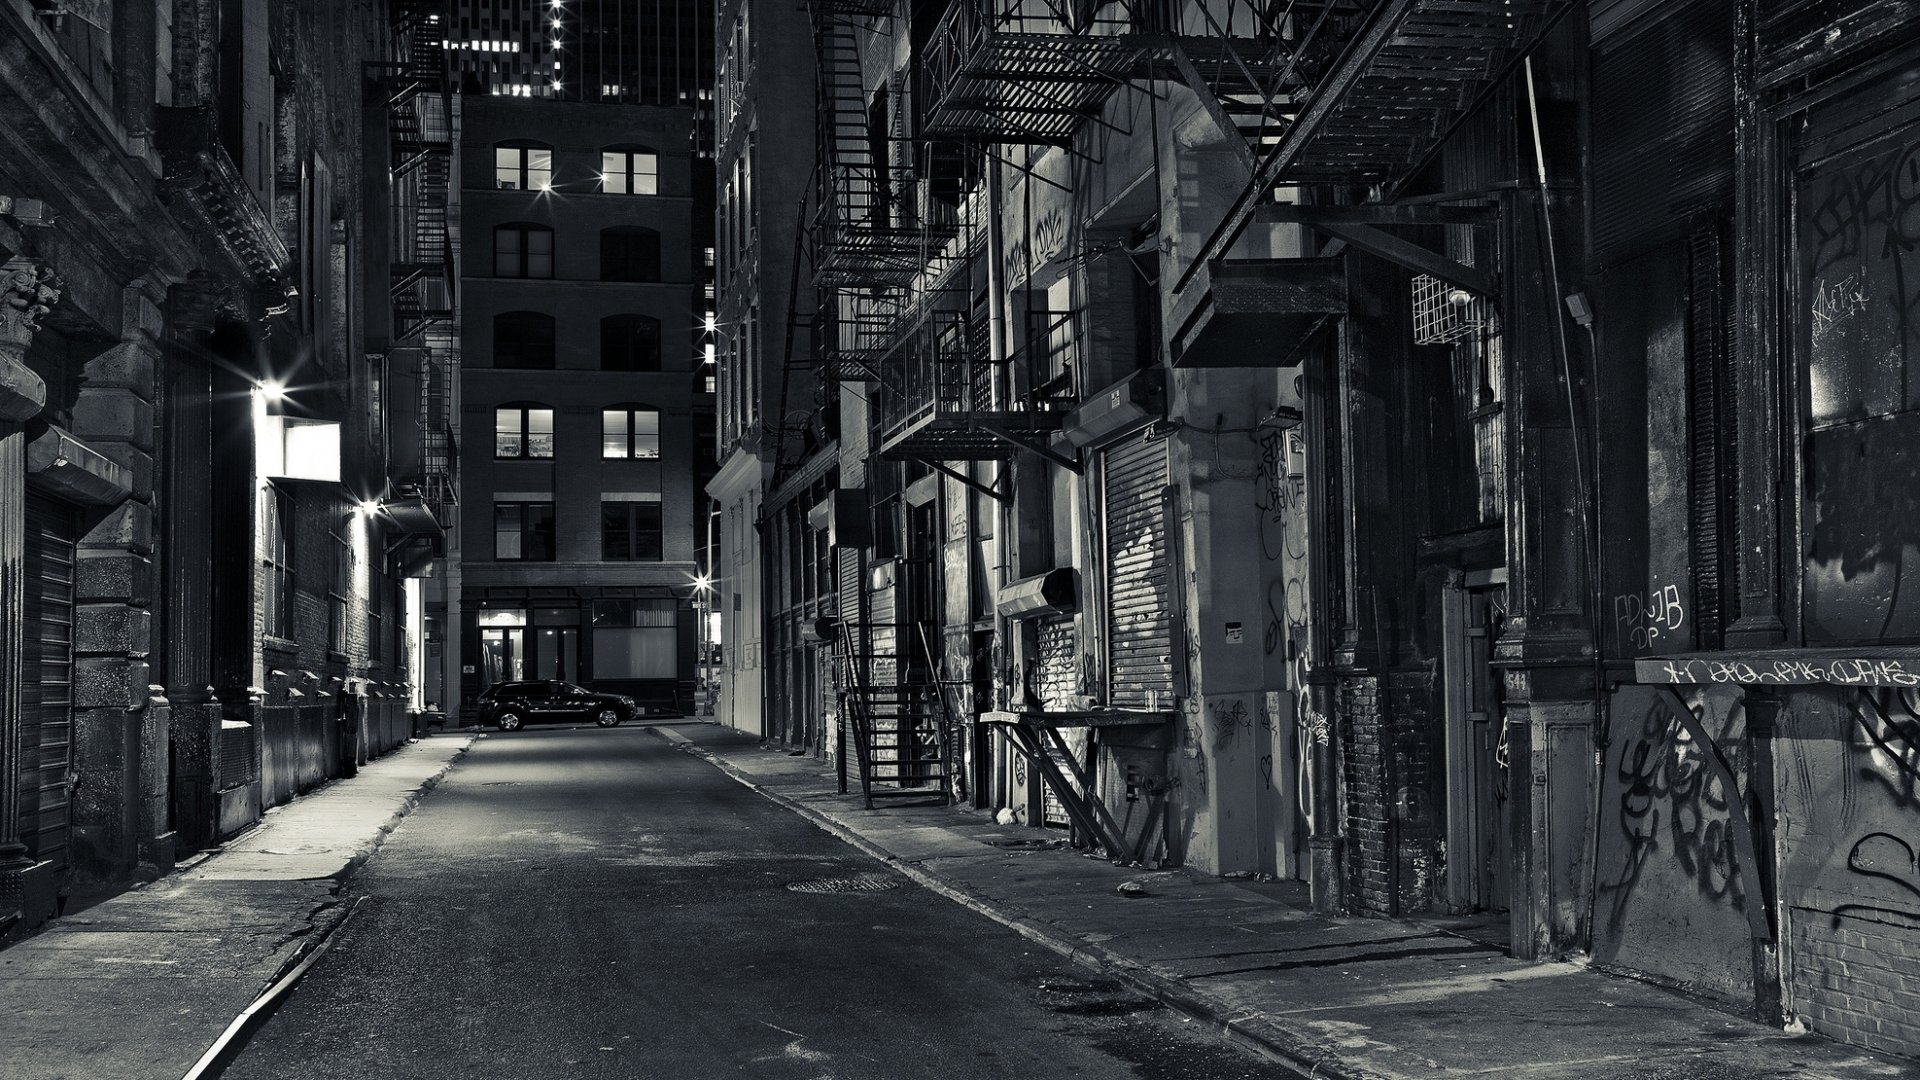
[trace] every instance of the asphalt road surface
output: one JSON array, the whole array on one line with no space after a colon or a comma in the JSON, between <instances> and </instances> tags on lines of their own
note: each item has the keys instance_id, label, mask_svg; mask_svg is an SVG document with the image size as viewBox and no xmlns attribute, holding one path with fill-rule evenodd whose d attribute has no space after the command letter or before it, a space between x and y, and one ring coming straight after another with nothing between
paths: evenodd
<instances>
[{"instance_id":1,"label":"asphalt road surface","mask_svg":"<svg viewBox=\"0 0 1920 1080\"><path fill-rule=\"evenodd\" d=\"M1295 1075L885 869L877 862L641 729L538 729L481 740L353 878L348 892L365 899L328 951L225 1071L228 1080L514 1078L770 1078L776 1080L919 1080L925 1078L1262 1080Z\"/></svg>"}]
</instances>

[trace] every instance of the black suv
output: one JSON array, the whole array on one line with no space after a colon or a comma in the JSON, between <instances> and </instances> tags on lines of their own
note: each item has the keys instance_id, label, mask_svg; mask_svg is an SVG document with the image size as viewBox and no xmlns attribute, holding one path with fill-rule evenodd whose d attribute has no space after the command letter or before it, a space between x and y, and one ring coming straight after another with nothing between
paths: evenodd
<instances>
[{"instance_id":1,"label":"black suv","mask_svg":"<svg viewBox=\"0 0 1920 1080\"><path fill-rule=\"evenodd\" d=\"M629 696L591 691L568 682L547 680L500 682L485 690L478 698L481 724L495 724L503 731L513 731L531 723L592 719L599 727L612 727L643 712Z\"/></svg>"}]
</instances>

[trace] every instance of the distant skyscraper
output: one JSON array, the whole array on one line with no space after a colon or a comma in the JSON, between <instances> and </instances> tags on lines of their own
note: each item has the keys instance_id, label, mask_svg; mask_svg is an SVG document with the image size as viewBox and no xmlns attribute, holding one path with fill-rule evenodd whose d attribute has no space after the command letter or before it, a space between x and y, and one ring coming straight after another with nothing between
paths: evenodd
<instances>
[{"instance_id":1,"label":"distant skyscraper","mask_svg":"<svg viewBox=\"0 0 1920 1080\"><path fill-rule=\"evenodd\" d=\"M713 75L713 0L453 0L445 40L457 82L464 92L664 106L696 105L709 99Z\"/></svg>"}]
</instances>

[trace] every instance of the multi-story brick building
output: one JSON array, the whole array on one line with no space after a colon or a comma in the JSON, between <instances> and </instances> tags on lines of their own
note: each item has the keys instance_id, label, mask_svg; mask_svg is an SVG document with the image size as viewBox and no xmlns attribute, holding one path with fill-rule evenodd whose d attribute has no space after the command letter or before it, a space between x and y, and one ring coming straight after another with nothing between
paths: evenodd
<instances>
[{"instance_id":1,"label":"multi-story brick building","mask_svg":"<svg viewBox=\"0 0 1920 1080\"><path fill-rule=\"evenodd\" d=\"M693 222L708 213L707 173L696 168L693 110L469 94L463 103L462 409L466 430L485 434L463 445L462 649L464 701L501 679L556 678L627 692L654 706L690 706L694 673L697 558L696 405L705 395L701 325L694 304L706 258Z\"/></svg>"},{"instance_id":2,"label":"multi-story brick building","mask_svg":"<svg viewBox=\"0 0 1920 1080\"><path fill-rule=\"evenodd\" d=\"M6 562L0 703L0 934L45 920L74 884L114 883L165 872L176 857L233 834L271 807L403 739L416 667L406 581L430 561L440 526L420 492L431 470L389 459L386 449L416 431L374 403L402 404L390 373L413 362L395 355L409 336L391 321L387 207L376 199L397 170L395 128L374 83L412 67L414 32L427 16L407 4L301 3L226 4L184 0L44 12L34 3L0 5L0 105L13 149L0 164L0 253L5 259L0 355L8 391L0 448L0 561ZM403 82L431 86L432 70Z\"/></svg>"},{"instance_id":3,"label":"multi-story brick building","mask_svg":"<svg viewBox=\"0 0 1920 1080\"><path fill-rule=\"evenodd\" d=\"M1871 1046L1920 1054L1898 960L1915 952L1916 632L1903 562L1920 542L1900 508L1911 478L1906 202L1917 25L1909 4L1771 0L1113 4L1072 10L1023 0L964 0L906 8L873 0L811 0L821 185L812 251L818 377L841 390L836 462L795 473L790 507L761 508L771 608L839 615L834 635L765 641L766 664L796 671L795 648L833 672L838 694L770 693L771 733L799 742L839 729L845 768L882 793L955 796L1038 823L1060 821L1115 856L1302 881L1322 908L1380 916L1481 912L1526 957L1590 950L1596 960ZM752 402L760 366L728 372L722 400Z\"/></svg>"}]
</instances>

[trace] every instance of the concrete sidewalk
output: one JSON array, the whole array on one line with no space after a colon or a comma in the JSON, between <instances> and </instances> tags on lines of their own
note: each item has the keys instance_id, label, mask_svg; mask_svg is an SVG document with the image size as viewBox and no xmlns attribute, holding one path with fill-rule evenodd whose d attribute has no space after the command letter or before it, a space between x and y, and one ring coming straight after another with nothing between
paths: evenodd
<instances>
[{"instance_id":1,"label":"concrete sidewalk","mask_svg":"<svg viewBox=\"0 0 1920 1080\"><path fill-rule=\"evenodd\" d=\"M349 914L336 895L341 881L371 855L390 830L475 741L471 734L450 734L419 740L362 767L354 779L334 782L266 814L260 824L211 854L186 862L172 875L51 923L45 931L0 953L0 1080L162 1080L183 1077L261 992L310 953Z\"/></svg>"},{"instance_id":2,"label":"concrete sidewalk","mask_svg":"<svg viewBox=\"0 0 1920 1080\"><path fill-rule=\"evenodd\" d=\"M1374 1080L1473 1074L1561 1080L1855 1080L1920 1076L1920 1063L1853 1050L1820 1037L1784 1033L1665 990L1570 963L1525 963L1439 923L1328 918L1307 910L1300 887L1123 869L1046 841L1060 834L994 823L983 815L937 805L862 807L858 796L842 796L821 761L761 747L755 739L718 726L689 724L653 730L921 883L1063 954L1117 977L1314 1078ZM1117 892L1126 880L1145 883L1146 895L1128 899Z\"/></svg>"}]
</instances>

